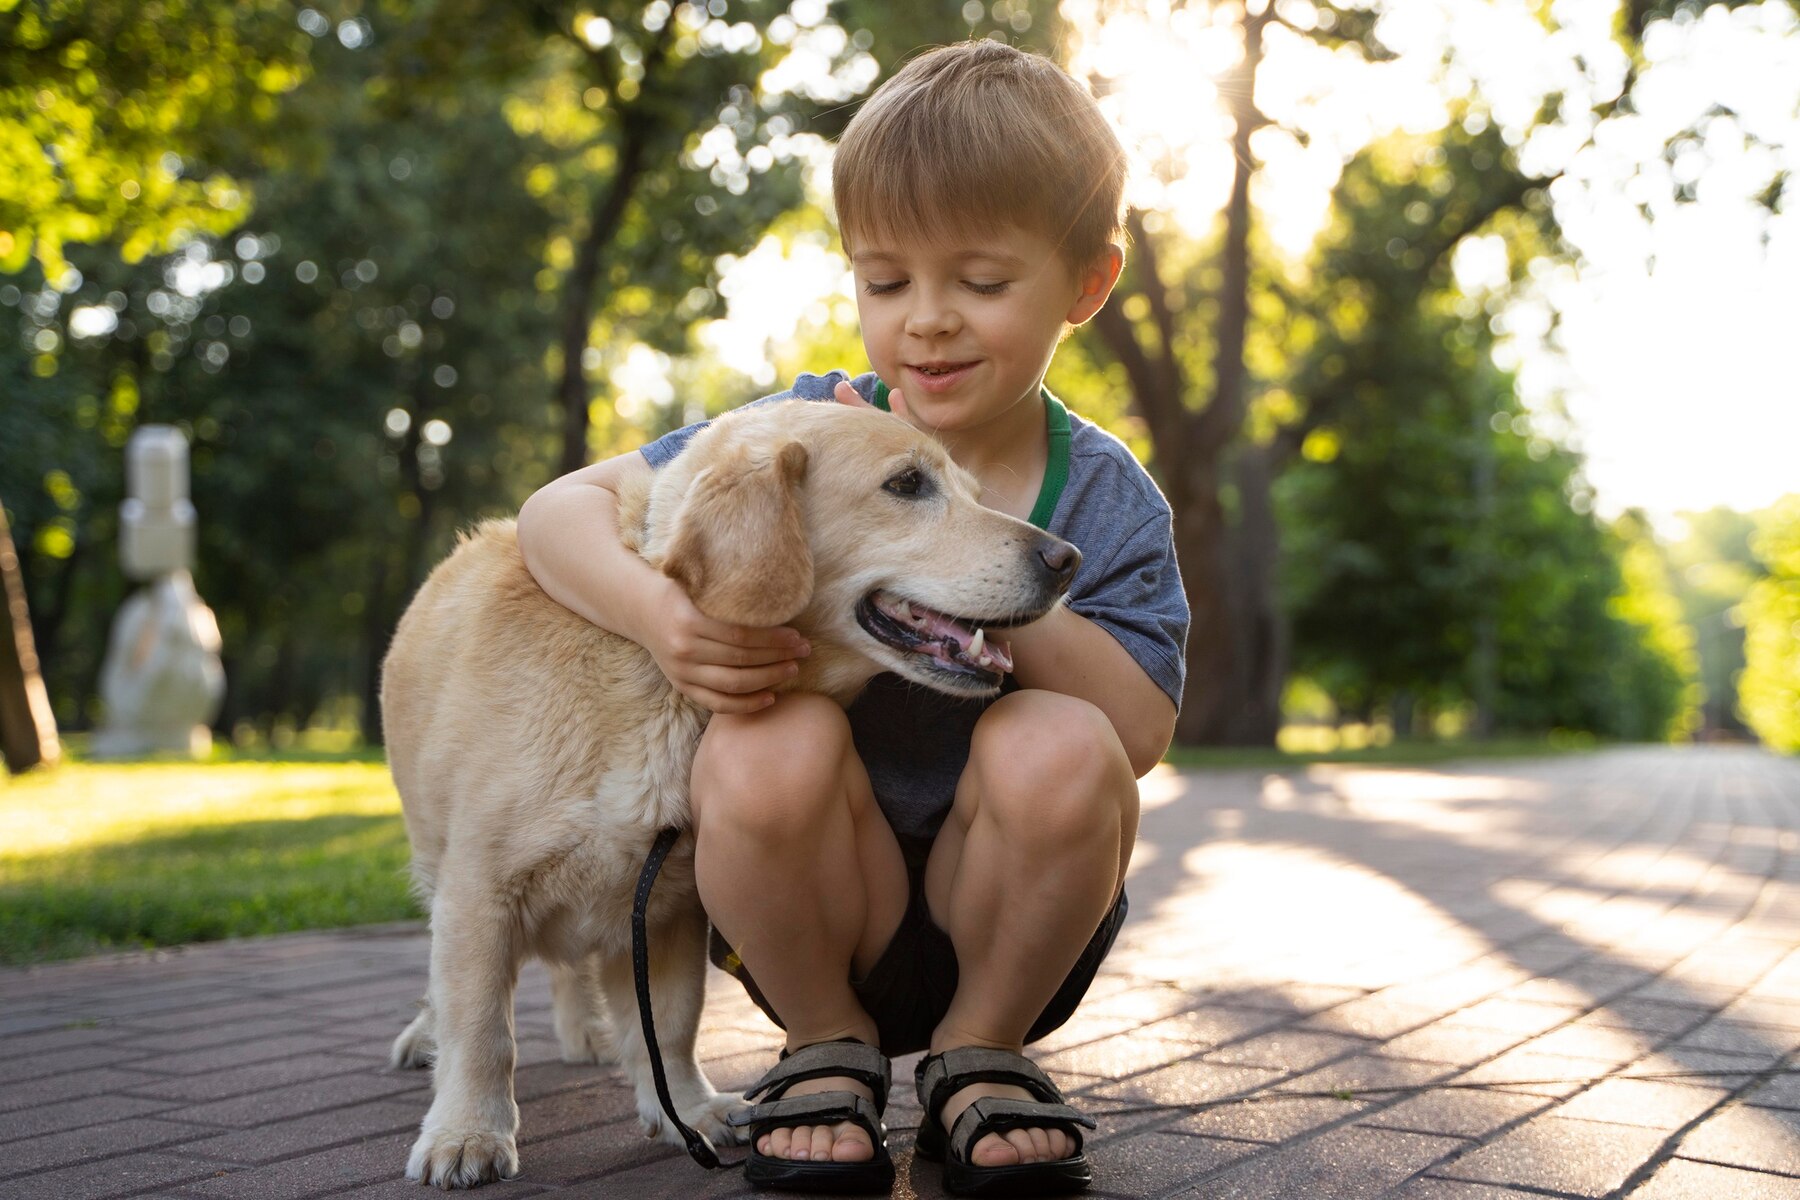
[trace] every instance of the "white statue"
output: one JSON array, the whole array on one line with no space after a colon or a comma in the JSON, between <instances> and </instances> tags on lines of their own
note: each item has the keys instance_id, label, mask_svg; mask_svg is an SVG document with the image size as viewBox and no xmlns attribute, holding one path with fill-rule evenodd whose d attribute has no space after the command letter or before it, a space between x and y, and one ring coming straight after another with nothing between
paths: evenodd
<instances>
[{"instance_id":1,"label":"white statue","mask_svg":"<svg viewBox=\"0 0 1800 1200\"><path fill-rule=\"evenodd\" d=\"M143 426L133 434L126 451L127 498L121 506L121 558L127 576L149 583L126 601L115 620L99 681L107 718L90 745L95 757L123 757L161 751L203 754L211 749L210 725L225 691L220 636L214 613L198 597L190 572L194 551L195 512L188 498L188 447L185 437L172 426Z\"/></svg>"}]
</instances>

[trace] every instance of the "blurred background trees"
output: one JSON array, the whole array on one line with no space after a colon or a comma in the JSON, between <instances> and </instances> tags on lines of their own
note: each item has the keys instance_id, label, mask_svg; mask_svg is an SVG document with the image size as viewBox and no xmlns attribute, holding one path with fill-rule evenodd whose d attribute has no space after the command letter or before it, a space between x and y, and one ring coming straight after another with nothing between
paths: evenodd
<instances>
[{"instance_id":1,"label":"blurred background trees","mask_svg":"<svg viewBox=\"0 0 1800 1200\"><path fill-rule=\"evenodd\" d=\"M178 423L192 439L202 592L221 617L229 688L221 729L251 738L324 727L374 738L376 670L398 612L461 525L512 509L552 475L780 386L796 370L863 366L823 196L829 144L861 97L921 46L972 36L1000 36L1065 61L1126 121L1148 60L1118 53L1108 31L1142 29L1210 64L1212 84L1178 77L1161 110L1213 123L1210 138L1184 142L1160 126L1139 138L1127 273L1103 317L1064 344L1049 382L1144 456L1176 508L1180 558L1196 617L1180 737L1190 743L1269 744L1302 694L1312 715L1420 736L1558 730L1637 739L1741 731L1733 676L1744 669L1747 727L1778 743L1774 710L1793 698L1794 631L1777 638L1796 522L1722 512L1697 516L1667 544L1639 514L1603 518L1556 405L1529 404L1500 343L1554 265L1574 260L1553 199L1608 122L1630 117L1648 31L1708 6L1627 4L1612 67L1569 58L1571 77L1602 82L1502 121L1477 72L1445 59L1449 113L1440 128L1378 129L1344 150L1324 222L1303 248L1283 244L1267 164L1335 134L1263 77L1266 48L1377 68L1395 55L1382 20L1407 4L1182 5L730 0L617 4L594 0L316 0L312 5L0 1L0 493L22 554L37 642L60 721L78 729L92 720L99 651L125 587L114 558L123 443L139 422ZM1211 218L1180 217L1210 153L1221 188ZM815 281L797 301L766 287L779 270ZM1771 174L1763 204L1780 207L1784 180Z\"/></svg>"}]
</instances>

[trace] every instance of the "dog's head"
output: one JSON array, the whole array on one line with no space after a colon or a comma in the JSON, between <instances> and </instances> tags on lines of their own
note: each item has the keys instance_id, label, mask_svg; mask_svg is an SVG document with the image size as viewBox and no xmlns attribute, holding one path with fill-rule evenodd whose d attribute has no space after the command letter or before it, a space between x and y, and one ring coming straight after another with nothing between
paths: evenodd
<instances>
[{"instance_id":1,"label":"dog's head","mask_svg":"<svg viewBox=\"0 0 1800 1200\"><path fill-rule=\"evenodd\" d=\"M684 587L699 609L717 619L756 627L792 623L814 646L795 686L848 698L876 672L886 669L941 692L991 695L1011 666L1003 631L1045 616L1066 589L1080 560L1076 548L1026 523L980 505L975 481L934 440L887 414L833 404L795 401L746 409L716 421L654 479L639 551Z\"/></svg>"}]
</instances>

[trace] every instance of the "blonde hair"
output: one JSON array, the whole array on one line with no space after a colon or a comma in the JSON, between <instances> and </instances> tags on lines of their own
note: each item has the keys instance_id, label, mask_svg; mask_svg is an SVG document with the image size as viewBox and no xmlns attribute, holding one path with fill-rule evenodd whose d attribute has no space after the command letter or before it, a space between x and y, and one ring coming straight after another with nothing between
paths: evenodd
<instances>
[{"instance_id":1,"label":"blonde hair","mask_svg":"<svg viewBox=\"0 0 1800 1200\"><path fill-rule=\"evenodd\" d=\"M1012 223L1050 238L1075 270L1084 269L1120 238L1125 152L1091 96L1053 61L991 40L976 40L930 50L911 61L866 101L841 136L832 166L833 200L847 250L860 238L942 239L948 232L981 233Z\"/></svg>"}]
</instances>

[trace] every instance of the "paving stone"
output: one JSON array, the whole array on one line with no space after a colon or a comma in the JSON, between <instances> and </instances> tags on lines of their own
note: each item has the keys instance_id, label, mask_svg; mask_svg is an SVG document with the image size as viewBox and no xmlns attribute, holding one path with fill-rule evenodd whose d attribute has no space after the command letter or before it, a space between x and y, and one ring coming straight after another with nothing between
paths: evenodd
<instances>
[{"instance_id":1,"label":"paving stone","mask_svg":"<svg viewBox=\"0 0 1800 1200\"><path fill-rule=\"evenodd\" d=\"M1434 1090L1380 1109L1361 1119L1360 1124L1416 1132L1486 1140L1496 1129L1514 1123L1545 1109L1551 1103L1547 1098L1522 1094L1459 1088L1447 1088Z\"/></svg>"},{"instance_id":2,"label":"paving stone","mask_svg":"<svg viewBox=\"0 0 1800 1200\"><path fill-rule=\"evenodd\" d=\"M116 1025L72 1020L63 1016L45 1018L51 1023L41 1027L0 1037L0 1063L47 1052L54 1053L86 1046L106 1046L120 1037L120 1030Z\"/></svg>"},{"instance_id":3,"label":"paving stone","mask_svg":"<svg viewBox=\"0 0 1800 1200\"><path fill-rule=\"evenodd\" d=\"M374 1138L257 1167L240 1169L222 1168L202 1182L186 1185L184 1191L196 1196L223 1197L233 1200L296 1200L318 1194L330 1193L381 1180L401 1180L414 1133L410 1132Z\"/></svg>"},{"instance_id":4,"label":"paving stone","mask_svg":"<svg viewBox=\"0 0 1800 1200\"><path fill-rule=\"evenodd\" d=\"M327 1035L308 1033L289 1033L276 1036L212 1047L201 1051L172 1053L136 1058L130 1062L134 1069L178 1075L194 1075L278 1059L286 1059L337 1048L340 1040Z\"/></svg>"},{"instance_id":5,"label":"paving stone","mask_svg":"<svg viewBox=\"0 0 1800 1200\"><path fill-rule=\"evenodd\" d=\"M9 1177L50 1170L88 1159L114 1156L191 1140L208 1132L204 1127L152 1118L122 1120L21 1139L7 1143L0 1159L0 1176Z\"/></svg>"},{"instance_id":6,"label":"paving stone","mask_svg":"<svg viewBox=\"0 0 1800 1200\"><path fill-rule=\"evenodd\" d=\"M1269 1093L1249 1100L1228 1102L1196 1112L1167 1127L1170 1131L1262 1142L1282 1142L1325 1126L1354 1120L1372 1106L1367 1101L1283 1096L1278 1093Z\"/></svg>"},{"instance_id":7,"label":"paving stone","mask_svg":"<svg viewBox=\"0 0 1800 1200\"><path fill-rule=\"evenodd\" d=\"M1089 1154L1094 1180L1092 1190L1102 1196L1131 1196L1160 1195L1207 1176L1264 1148L1253 1143L1160 1132L1153 1132L1111 1141Z\"/></svg>"},{"instance_id":8,"label":"paving stone","mask_svg":"<svg viewBox=\"0 0 1800 1200\"><path fill-rule=\"evenodd\" d=\"M1205 1103L1258 1091L1282 1076L1280 1072L1253 1068L1237 1067L1187 1060L1155 1071L1083 1089L1080 1094L1116 1100L1178 1107L1185 1104Z\"/></svg>"},{"instance_id":9,"label":"paving stone","mask_svg":"<svg viewBox=\"0 0 1800 1200\"><path fill-rule=\"evenodd\" d=\"M1259 1036L1269 1030L1290 1026L1299 1018L1294 1014L1273 1013L1266 1010L1248 1010L1209 1006L1178 1013L1143 1026L1135 1032L1139 1036L1149 1036L1206 1047L1215 1047Z\"/></svg>"},{"instance_id":10,"label":"paving stone","mask_svg":"<svg viewBox=\"0 0 1800 1200\"><path fill-rule=\"evenodd\" d=\"M316 1054L298 1058L276 1059L198 1075L159 1076L130 1088L130 1094L177 1100L206 1101L277 1088L291 1083L354 1072L366 1072L370 1069L366 1061L332 1054Z\"/></svg>"},{"instance_id":11,"label":"paving stone","mask_svg":"<svg viewBox=\"0 0 1800 1200\"><path fill-rule=\"evenodd\" d=\"M1206 1054L1205 1061L1267 1068L1290 1072L1298 1072L1310 1070L1327 1061L1353 1055L1371 1049L1373 1044L1366 1039L1295 1028L1287 1028L1238 1041Z\"/></svg>"},{"instance_id":12,"label":"paving stone","mask_svg":"<svg viewBox=\"0 0 1800 1200\"><path fill-rule=\"evenodd\" d=\"M1517 1092L1553 1097L1565 1097L1584 1089L1605 1076L1606 1072L1593 1060L1541 1055L1518 1048L1479 1065L1456 1077L1455 1082L1461 1084L1480 1084L1498 1091Z\"/></svg>"},{"instance_id":13,"label":"paving stone","mask_svg":"<svg viewBox=\"0 0 1800 1200\"><path fill-rule=\"evenodd\" d=\"M1515 1031L1478 1028L1455 1024L1447 1020L1434 1023L1382 1043L1381 1050L1384 1055L1427 1062L1459 1064L1484 1060L1507 1050L1523 1041L1525 1036Z\"/></svg>"},{"instance_id":14,"label":"paving stone","mask_svg":"<svg viewBox=\"0 0 1800 1200\"><path fill-rule=\"evenodd\" d=\"M263 1163L385 1134L417 1130L427 1106L384 1100L293 1118L196 1139L180 1145L181 1153L200 1155L210 1160L239 1164Z\"/></svg>"},{"instance_id":15,"label":"paving stone","mask_svg":"<svg viewBox=\"0 0 1800 1200\"><path fill-rule=\"evenodd\" d=\"M1569 1120L1554 1116L1539 1116L1491 1143L1432 1171L1434 1175L1454 1179L1514 1185L1581 1196L1604 1196L1620 1186L1666 1139L1661 1132L1595 1122Z\"/></svg>"},{"instance_id":16,"label":"paving stone","mask_svg":"<svg viewBox=\"0 0 1800 1200\"><path fill-rule=\"evenodd\" d=\"M1720 1088L1612 1077L1573 1097L1556 1110L1558 1116L1615 1123L1668 1131L1678 1130L1731 1095Z\"/></svg>"},{"instance_id":17,"label":"paving stone","mask_svg":"<svg viewBox=\"0 0 1800 1200\"><path fill-rule=\"evenodd\" d=\"M344 1107L374 1099L405 1096L420 1105L420 1115L429 1101L428 1079L420 1072L351 1072L264 1090L233 1098L177 1108L162 1114L172 1119L237 1128L264 1126L318 1111Z\"/></svg>"},{"instance_id":18,"label":"paving stone","mask_svg":"<svg viewBox=\"0 0 1800 1200\"><path fill-rule=\"evenodd\" d=\"M1064 1050L1037 1058L1038 1065L1047 1072L1079 1074L1108 1079L1115 1079L1157 1067L1171 1062L1199 1056L1200 1048L1193 1045L1137 1036L1119 1035L1099 1042Z\"/></svg>"},{"instance_id":19,"label":"paving stone","mask_svg":"<svg viewBox=\"0 0 1800 1200\"><path fill-rule=\"evenodd\" d=\"M1644 1186L1630 1193L1631 1200L1794 1200L1800 1186L1792 1177L1738 1169L1710 1163L1688 1161L1678 1156L1663 1164Z\"/></svg>"},{"instance_id":20,"label":"paving stone","mask_svg":"<svg viewBox=\"0 0 1800 1200\"><path fill-rule=\"evenodd\" d=\"M144 1084L159 1082L163 1077L117 1068L95 1068L84 1070L74 1070L67 1074L44 1075L30 1081L16 1082L8 1079L6 1088L0 1090L0 1131L6 1128L6 1113L28 1108L51 1105L67 1100L127 1091Z\"/></svg>"},{"instance_id":21,"label":"paving stone","mask_svg":"<svg viewBox=\"0 0 1800 1200\"><path fill-rule=\"evenodd\" d=\"M1199 1188L1185 1194L1223 1200L1282 1200L1305 1196L1328 1196L1336 1200L1359 1200L1381 1196L1466 1143L1457 1140L1350 1126L1271 1150L1203 1183Z\"/></svg>"},{"instance_id":22,"label":"paving stone","mask_svg":"<svg viewBox=\"0 0 1800 1200\"><path fill-rule=\"evenodd\" d=\"M40 1172L0 1182L0 1200L45 1200L48 1196L60 1200L97 1200L134 1193L181 1181L205 1178L222 1168L196 1159L176 1157L159 1153L140 1153L78 1164L60 1169Z\"/></svg>"},{"instance_id":23,"label":"paving stone","mask_svg":"<svg viewBox=\"0 0 1800 1200\"><path fill-rule=\"evenodd\" d=\"M1719 1111L1683 1138L1677 1147L1679 1156L1731 1166L1800 1175L1800 1114L1778 1109L1734 1105Z\"/></svg>"},{"instance_id":24,"label":"paving stone","mask_svg":"<svg viewBox=\"0 0 1800 1200\"><path fill-rule=\"evenodd\" d=\"M1424 1177L1412 1180L1392 1195L1394 1200L1514 1200L1543 1193L1530 1192L1484 1184Z\"/></svg>"},{"instance_id":25,"label":"paving stone","mask_svg":"<svg viewBox=\"0 0 1800 1200\"><path fill-rule=\"evenodd\" d=\"M29 1107L0 1116L0 1142L10 1142L18 1139L159 1112L165 1112L174 1107L171 1102L125 1096L102 1094ZM0 1175L8 1173L3 1152L0 1152Z\"/></svg>"},{"instance_id":26,"label":"paving stone","mask_svg":"<svg viewBox=\"0 0 1800 1200\"><path fill-rule=\"evenodd\" d=\"M1357 1055L1330 1064L1280 1084L1280 1091L1332 1094L1346 1092L1377 1100L1404 1093L1450 1076L1454 1071L1441 1065L1394 1059L1371 1055Z\"/></svg>"}]
</instances>

